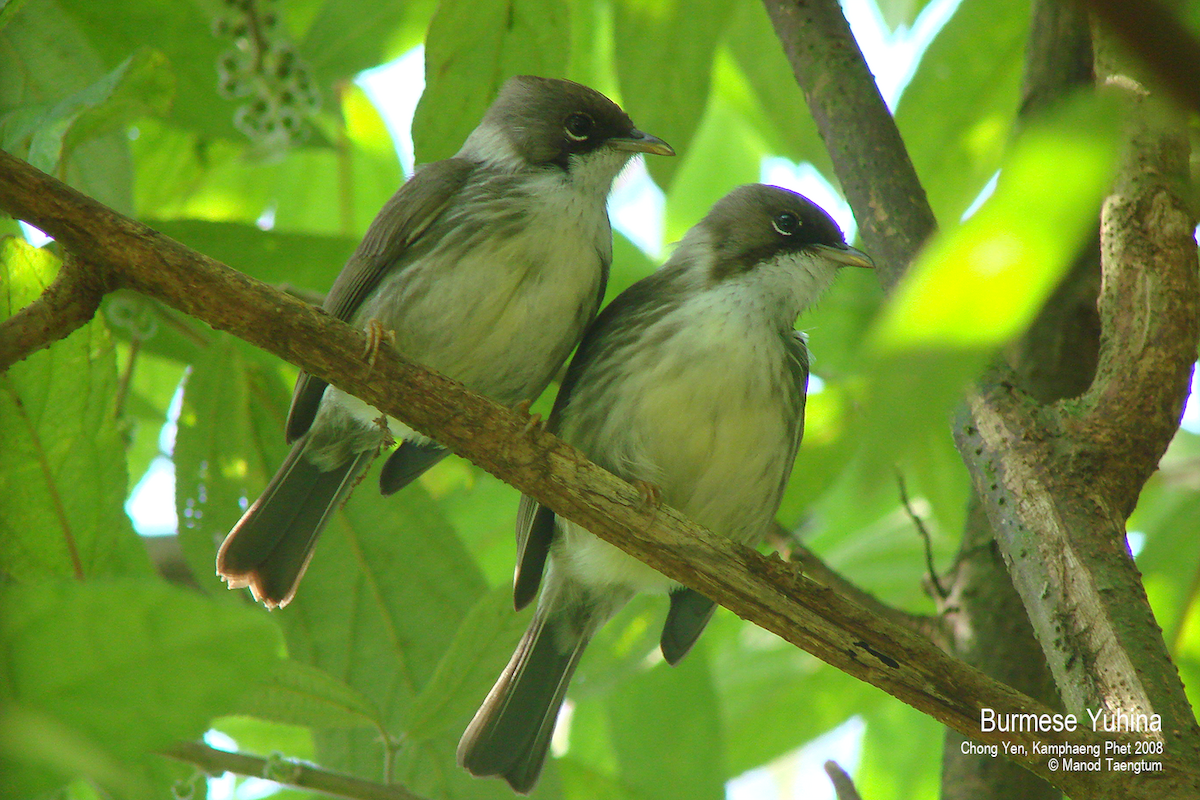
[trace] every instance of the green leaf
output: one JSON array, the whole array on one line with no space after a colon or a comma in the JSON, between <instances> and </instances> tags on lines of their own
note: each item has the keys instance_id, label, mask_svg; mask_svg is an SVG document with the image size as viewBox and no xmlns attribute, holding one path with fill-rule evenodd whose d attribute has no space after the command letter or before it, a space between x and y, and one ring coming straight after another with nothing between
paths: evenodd
<instances>
[{"instance_id":1,"label":"green leaf","mask_svg":"<svg viewBox=\"0 0 1200 800\"><path fill-rule=\"evenodd\" d=\"M931 718L889 696L864 714L866 730L862 743L862 761L854 777L856 786L862 797L874 800L933 800L939 796L940 768L945 728Z\"/></svg>"},{"instance_id":2,"label":"green leaf","mask_svg":"<svg viewBox=\"0 0 1200 800\"><path fill-rule=\"evenodd\" d=\"M16 364L0 376L0 510L0 558L5 573L29 579L53 576L90 576L149 573L150 563L123 510L127 483L124 442L113 411L117 379L112 343L103 322L92 321L62 340ZM40 294L56 275L59 263L48 251L35 249L20 239L0 239L0 318L7 318Z\"/></svg>"},{"instance_id":3,"label":"green leaf","mask_svg":"<svg viewBox=\"0 0 1200 800\"><path fill-rule=\"evenodd\" d=\"M1111 182L1117 151L1117 109L1107 102L1077 103L1051 120L1030 126L1007 160L995 193L969 222L949 228L926 247L901 284L874 333L875 346L886 353L921 347L994 347L1021 333L1041 307L1095 224L1100 202Z\"/></svg>"},{"instance_id":4,"label":"green leaf","mask_svg":"<svg viewBox=\"0 0 1200 800\"><path fill-rule=\"evenodd\" d=\"M682 155L689 149L707 107L716 43L726 24L733 6L731 0L696 0L692 2L645 0L613 0L616 64L624 108L640 128L667 141ZM646 159L649 172L661 186L668 187L680 165L676 158Z\"/></svg>"},{"instance_id":5,"label":"green leaf","mask_svg":"<svg viewBox=\"0 0 1200 800\"><path fill-rule=\"evenodd\" d=\"M417 164L451 157L480 120L502 83L511 76L522 74L559 77L566 72L570 34L569 5L560 2L547 3L536 0L511 0L505 3L479 3L472 0L441 0L433 17L425 41L426 87L417 107L413 123L413 137Z\"/></svg>"},{"instance_id":6,"label":"green leaf","mask_svg":"<svg viewBox=\"0 0 1200 800\"><path fill-rule=\"evenodd\" d=\"M281 616L293 658L321 668L363 694L379 708L388 731L404 731L419 693L429 684L464 617L486 589L472 558L418 483L391 497L382 497L377 490L378 472L371 470L323 533L295 599ZM381 750L368 732L325 731L317 737L319 755L334 768L370 775L379 775ZM437 748L457 737L457 733L437 740Z\"/></svg>"},{"instance_id":7,"label":"green leaf","mask_svg":"<svg viewBox=\"0 0 1200 800\"><path fill-rule=\"evenodd\" d=\"M141 116L164 113L169 106L173 91L173 81L162 53L142 48L100 80L81 91L65 98L41 114L27 121L28 128L6 131L6 144L11 137L22 139L27 135L31 136L28 157L30 163L46 172L55 172L60 161L65 160L80 143L120 128L125 124Z\"/></svg>"},{"instance_id":8,"label":"green leaf","mask_svg":"<svg viewBox=\"0 0 1200 800\"><path fill-rule=\"evenodd\" d=\"M722 730L704 645L700 644L674 668L662 662L618 686L607 700L613 744L618 758L622 783L646 796L694 800L725 797L724 782L725 773Z\"/></svg>"},{"instance_id":9,"label":"green leaf","mask_svg":"<svg viewBox=\"0 0 1200 800\"><path fill-rule=\"evenodd\" d=\"M15 717L5 714L0 747L6 757L22 760L17 771L3 770L5 776L53 775L63 783L81 774L127 790L126 767L143 763L151 754L178 739L200 736L214 716L229 711L246 689L268 673L282 645L276 628L264 613L244 608L222 607L158 581L57 581L7 586L0 601L6 612L0 620L0 642L3 648L6 699L19 709ZM64 749L54 753L39 747L25 748L10 735L37 732L42 742L63 742Z\"/></svg>"},{"instance_id":10,"label":"green leaf","mask_svg":"<svg viewBox=\"0 0 1200 800\"><path fill-rule=\"evenodd\" d=\"M529 621L530 613L518 614L513 611L511 588L501 586L482 595L465 616L448 648L442 656L433 675L416 698L407 724L406 737L407 741L422 741L444 733L459 734L508 661Z\"/></svg>"},{"instance_id":11,"label":"green leaf","mask_svg":"<svg viewBox=\"0 0 1200 800\"><path fill-rule=\"evenodd\" d=\"M356 240L346 237L262 230L249 224L188 219L173 220L152 220L147 224L189 246L238 270L268 283L302 288L323 294L329 287L357 244Z\"/></svg>"},{"instance_id":12,"label":"green leaf","mask_svg":"<svg viewBox=\"0 0 1200 800\"><path fill-rule=\"evenodd\" d=\"M665 238L667 242L677 241L691 227L704 217L714 203L738 185L757 182L760 176L762 158L769 153L766 143L759 132L726 99L726 92L713 95L699 127L688 148L675 158L679 162L667 193ZM740 78L734 70L719 67L717 71L734 79ZM652 166L655 162L669 159L652 159L646 163Z\"/></svg>"},{"instance_id":13,"label":"green leaf","mask_svg":"<svg viewBox=\"0 0 1200 800\"><path fill-rule=\"evenodd\" d=\"M32 6L25 5L10 18L0 42L0 109L0 129L20 127L64 99L101 80L107 72L130 54L128 50L110 65L104 64L84 31L56 0L41 0ZM128 155L128 139L124 132L115 131L80 144L57 175L78 190L120 211L129 211L131 204L131 168ZM0 139L9 140L11 135L0 130ZM3 148L12 151L12 144L6 144Z\"/></svg>"},{"instance_id":14,"label":"green leaf","mask_svg":"<svg viewBox=\"0 0 1200 800\"><path fill-rule=\"evenodd\" d=\"M238 713L280 723L308 726L314 728L350 728L368 726L381 727L382 723L377 708L359 692L320 669L291 660L283 660L278 663L273 673L258 687L244 697L238 708Z\"/></svg>"},{"instance_id":15,"label":"green leaf","mask_svg":"<svg viewBox=\"0 0 1200 800\"><path fill-rule=\"evenodd\" d=\"M896 121L936 217L944 227L956 222L1001 164L1019 104L1019 94L1029 23L1029 4L1020 0L965 0L926 50L896 109Z\"/></svg>"},{"instance_id":16,"label":"green leaf","mask_svg":"<svg viewBox=\"0 0 1200 800\"><path fill-rule=\"evenodd\" d=\"M436 4L433 0L413 2L379 4L368 14L363 13L361 4L347 0L321 3L316 17L307 29L299 46L299 50L318 77L321 86L333 86L342 81L352 80L358 73L387 61L420 43Z\"/></svg>"}]
</instances>

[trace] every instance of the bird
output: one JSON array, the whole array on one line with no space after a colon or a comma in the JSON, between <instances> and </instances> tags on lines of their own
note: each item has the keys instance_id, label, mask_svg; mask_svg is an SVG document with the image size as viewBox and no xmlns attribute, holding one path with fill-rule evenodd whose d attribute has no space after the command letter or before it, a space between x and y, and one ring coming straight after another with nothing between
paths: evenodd
<instances>
[{"instance_id":1,"label":"bird","mask_svg":"<svg viewBox=\"0 0 1200 800\"><path fill-rule=\"evenodd\" d=\"M444 374L501 403L526 410L557 373L597 312L605 291L613 244L605 200L616 177L635 154L674 155L667 142L639 130L618 105L594 89L571 81L526 75L509 78L455 156L423 166L386 202L334 282L322 305L326 313L367 330L374 347L389 344L405 357ZM233 588L249 587L256 599L272 609L292 600L321 530L385 444L401 442L382 467L379 486L385 495L397 492L448 454L448 450L319 378L302 372L297 380L285 429L291 450L267 486L232 529L217 552L217 573Z\"/></svg>"},{"instance_id":2,"label":"bird","mask_svg":"<svg viewBox=\"0 0 1200 800\"><path fill-rule=\"evenodd\" d=\"M592 323L567 369L546 428L606 469L638 486L647 502L665 502L717 534L747 545L762 539L773 522L801 440L809 365L806 338L793 328L798 316L821 296L842 266L872 267L871 258L845 242L842 232L825 211L802 195L774 186L751 184L733 190L684 236L666 264L616 297ZM512 658L460 739L457 761L476 776L500 776L521 794L531 791L540 774L569 681L590 638L637 592L669 593L670 603L659 646L667 663L676 664L697 640L716 607L710 599L671 580L525 495L518 509L514 603L519 610L540 594L532 620Z\"/></svg>"}]
</instances>

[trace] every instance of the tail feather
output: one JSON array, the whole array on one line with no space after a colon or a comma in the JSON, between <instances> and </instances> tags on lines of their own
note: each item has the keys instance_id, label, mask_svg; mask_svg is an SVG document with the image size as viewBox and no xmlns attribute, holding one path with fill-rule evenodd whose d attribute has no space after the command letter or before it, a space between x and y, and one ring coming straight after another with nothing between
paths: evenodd
<instances>
[{"instance_id":1,"label":"tail feather","mask_svg":"<svg viewBox=\"0 0 1200 800\"><path fill-rule=\"evenodd\" d=\"M308 442L306 437L297 442L262 494L241 518L222 544L217 557L217 571L232 588L249 586L257 599L269 607L284 606L290 601L311 557L317 538L331 515L369 465L374 452L364 451L331 471L322 471L303 455Z\"/></svg>"},{"instance_id":2,"label":"tail feather","mask_svg":"<svg viewBox=\"0 0 1200 800\"><path fill-rule=\"evenodd\" d=\"M550 615L540 608L509 663L463 735L457 753L459 763L476 776L503 776L515 791L525 794L531 791L539 776L547 754L557 718L568 685L589 638L586 632L579 630L560 614Z\"/></svg>"}]
</instances>

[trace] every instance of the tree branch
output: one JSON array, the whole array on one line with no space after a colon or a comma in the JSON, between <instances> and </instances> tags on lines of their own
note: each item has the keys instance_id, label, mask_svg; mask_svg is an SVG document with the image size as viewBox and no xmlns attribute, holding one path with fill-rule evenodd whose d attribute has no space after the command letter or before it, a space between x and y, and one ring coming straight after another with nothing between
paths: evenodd
<instances>
[{"instance_id":1,"label":"tree branch","mask_svg":"<svg viewBox=\"0 0 1200 800\"><path fill-rule=\"evenodd\" d=\"M103 271L80 264L75 257L65 253L59 273L39 298L0 324L0 373L18 360L65 337L87 322L95 315L104 294L112 289L111 282Z\"/></svg>"},{"instance_id":2,"label":"tree branch","mask_svg":"<svg viewBox=\"0 0 1200 800\"><path fill-rule=\"evenodd\" d=\"M765 6L830 155L844 193L853 210L864 242L876 261L877 273L885 289L892 289L917 251L936 228L936 221L891 114L886 107L837 0L764 0Z\"/></svg>"},{"instance_id":3,"label":"tree branch","mask_svg":"<svg viewBox=\"0 0 1200 800\"><path fill-rule=\"evenodd\" d=\"M1077 797L1120 790L1126 797L1158 797L1181 786L1200 791L1200 772L1194 762L1165 762L1165 769L1128 788L1119 773L1053 773L1032 750L1032 742L1102 744L1103 738L1089 731L1009 734L980 730L980 709L989 708L1008 713L1050 714L1050 709L946 655L926 639L873 614L799 574L793 566L711 534L668 507L646 508L637 489L583 458L578 451L542 430L527 431L525 419L451 380L411 364L386 347L370 365L364 359L365 334L262 283L241 274L97 203L7 154L0 152L0 206L56 237L64 247L85 251L90 261L120 277L120 281L287 360L432 437L547 506L670 577L690 587L841 670L870 683L980 742L1025 742L1029 755L1016 760Z\"/></svg>"},{"instance_id":4,"label":"tree branch","mask_svg":"<svg viewBox=\"0 0 1200 800\"><path fill-rule=\"evenodd\" d=\"M315 791L350 800L425 800L400 785L388 785L371 782L353 776L327 771L299 761L278 758L266 759L241 753L223 751L195 742L179 742L163 752L166 756L198 767L207 774L217 776L228 772L245 776L261 778L301 789Z\"/></svg>"}]
</instances>

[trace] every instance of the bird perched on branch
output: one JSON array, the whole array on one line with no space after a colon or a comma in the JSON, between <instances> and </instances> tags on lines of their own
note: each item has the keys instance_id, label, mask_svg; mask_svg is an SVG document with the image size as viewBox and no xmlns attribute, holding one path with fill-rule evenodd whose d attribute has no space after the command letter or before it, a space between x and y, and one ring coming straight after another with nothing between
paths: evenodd
<instances>
[{"instance_id":1,"label":"bird perched on branch","mask_svg":"<svg viewBox=\"0 0 1200 800\"><path fill-rule=\"evenodd\" d=\"M602 94L573 82L520 75L507 81L480 123L454 157L422 167L384 206L325 297L324 310L391 342L400 353L502 403L512 405L530 402L544 390L594 317L604 292L613 245L605 201L615 177L636 153L674 154L666 143L635 128L628 115ZM391 419L382 425L380 411L304 372L296 386L286 429L291 451L269 485L228 535L218 553L217 570L232 588L246 586L268 607L283 606L292 598L323 526L369 465L377 451L393 437L402 443L385 462L380 479L383 494L398 491L446 455L448 450Z\"/></svg>"},{"instance_id":2,"label":"bird perched on branch","mask_svg":"<svg viewBox=\"0 0 1200 800\"><path fill-rule=\"evenodd\" d=\"M773 522L801 440L809 361L804 337L793 329L796 318L825 291L841 266L873 266L868 256L846 244L839 228L821 208L796 193L772 186L750 185L733 190L687 233L666 265L618 296L591 325L570 365L547 427L614 474L641 485L647 498L666 502L717 534L748 545L760 540ZM714 602L682 586L525 496L518 511L515 604L520 609L541 592L532 622L509 663L464 734L458 749L458 761L474 774L503 776L517 792L530 792L539 776L568 683L591 636L637 592L670 592L670 606L660 641L664 659L673 665L690 649L713 613Z\"/></svg>"}]
</instances>

